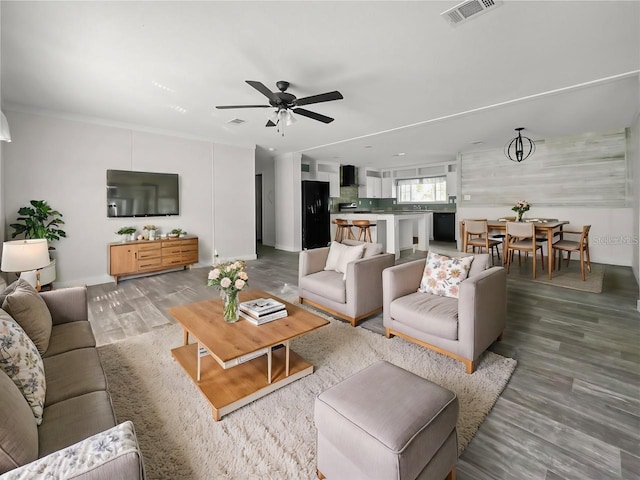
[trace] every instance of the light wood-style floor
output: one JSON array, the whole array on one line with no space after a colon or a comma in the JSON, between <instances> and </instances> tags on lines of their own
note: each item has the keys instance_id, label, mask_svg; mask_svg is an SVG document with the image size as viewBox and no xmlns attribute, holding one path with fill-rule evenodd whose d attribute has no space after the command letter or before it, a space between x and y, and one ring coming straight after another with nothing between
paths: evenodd
<instances>
[{"instance_id":1,"label":"light wood-style floor","mask_svg":"<svg viewBox=\"0 0 640 480\"><path fill-rule=\"evenodd\" d=\"M520 480L603 479L640 479L640 315L636 310L638 287L630 267L606 266L603 294L580 292L532 282L510 275L508 281L508 324L502 341L491 346L492 351L518 360L518 366L510 382L458 462L458 480L509 479ZM157 328L173 321L166 307L197 301L216 294L215 290L206 287L207 267L123 281L118 285L106 284L89 287L90 318L99 344L108 343ZM295 294L297 289L298 254L260 246L258 260L248 263L249 285L277 295ZM361 323L361 327L382 332L381 315ZM418 252L401 258L401 263L425 255Z\"/></svg>"}]
</instances>

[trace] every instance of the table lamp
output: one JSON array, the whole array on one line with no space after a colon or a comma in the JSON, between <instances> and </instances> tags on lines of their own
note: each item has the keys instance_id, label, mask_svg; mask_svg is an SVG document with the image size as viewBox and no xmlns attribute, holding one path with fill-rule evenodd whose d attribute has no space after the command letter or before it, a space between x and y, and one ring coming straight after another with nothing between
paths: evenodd
<instances>
[{"instance_id":1,"label":"table lamp","mask_svg":"<svg viewBox=\"0 0 640 480\"><path fill-rule=\"evenodd\" d=\"M49 265L50 261L48 249L48 243L46 239L24 239L26 240L7 241L3 243L2 257L0 269L5 272L11 272L20 273L28 271L36 270L36 290L40 292L40 276L39 269L43 268Z\"/></svg>"}]
</instances>

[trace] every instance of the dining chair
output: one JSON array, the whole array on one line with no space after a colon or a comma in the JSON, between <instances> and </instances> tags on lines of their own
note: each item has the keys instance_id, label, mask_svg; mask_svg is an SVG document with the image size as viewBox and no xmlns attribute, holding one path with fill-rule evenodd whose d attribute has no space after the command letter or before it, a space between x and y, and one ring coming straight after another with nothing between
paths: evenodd
<instances>
[{"instance_id":1,"label":"dining chair","mask_svg":"<svg viewBox=\"0 0 640 480\"><path fill-rule=\"evenodd\" d=\"M569 266L570 258L572 252L578 252L580 259L581 276L583 281L586 281L585 260L586 258L586 266L589 272L591 272L589 245L589 232L592 225L586 225L582 227L582 231L577 231L563 230L561 233L561 239L553 245L554 255L556 250L558 253L558 271L561 267L562 253L563 251L567 252L567 267ZM564 234L576 235L580 235L580 239L578 241L566 240L564 238Z\"/></svg>"},{"instance_id":2,"label":"dining chair","mask_svg":"<svg viewBox=\"0 0 640 480\"><path fill-rule=\"evenodd\" d=\"M507 273L509 273L510 265L513 259L513 253L517 250L519 254L519 265L521 265L521 252L532 253L533 261L533 278L536 279L536 274L537 256L536 258L537 249L540 249L541 255L541 264L544 271L544 255L542 245L536 241L535 232L535 227L533 223L523 222L506 222L505 250L506 254L504 255L507 266Z\"/></svg>"},{"instance_id":3,"label":"dining chair","mask_svg":"<svg viewBox=\"0 0 640 480\"><path fill-rule=\"evenodd\" d=\"M480 253L482 253L482 248L486 249L486 253L490 253L493 266L493 252L494 248L499 261L500 257L498 246L503 242L490 238L487 221L486 219L468 219L464 221L464 229L463 250L466 254L470 245L474 254L476 248L480 248Z\"/></svg>"}]
</instances>

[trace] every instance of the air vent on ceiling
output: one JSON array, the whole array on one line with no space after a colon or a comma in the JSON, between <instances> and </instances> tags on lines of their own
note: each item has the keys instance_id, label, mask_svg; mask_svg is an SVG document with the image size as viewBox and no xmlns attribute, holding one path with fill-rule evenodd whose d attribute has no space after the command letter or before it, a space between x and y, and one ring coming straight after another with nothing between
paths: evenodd
<instances>
[{"instance_id":1,"label":"air vent on ceiling","mask_svg":"<svg viewBox=\"0 0 640 480\"><path fill-rule=\"evenodd\" d=\"M228 121L225 123L236 125L240 125L246 122L247 121L238 118L234 118L234 119Z\"/></svg>"},{"instance_id":2,"label":"air vent on ceiling","mask_svg":"<svg viewBox=\"0 0 640 480\"><path fill-rule=\"evenodd\" d=\"M453 26L454 26L476 17L503 4L503 1L499 0L472 0L468 1L465 1L442 13L440 15Z\"/></svg>"}]
</instances>

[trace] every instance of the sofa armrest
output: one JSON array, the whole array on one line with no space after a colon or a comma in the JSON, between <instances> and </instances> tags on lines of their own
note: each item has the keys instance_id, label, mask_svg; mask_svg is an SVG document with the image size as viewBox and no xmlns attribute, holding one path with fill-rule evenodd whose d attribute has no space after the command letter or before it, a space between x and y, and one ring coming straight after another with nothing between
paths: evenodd
<instances>
[{"instance_id":1,"label":"sofa armrest","mask_svg":"<svg viewBox=\"0 0 640 480\"><path fill-rule=\"evenodd\" d=\"M0 480L29 480L35 478L63 478L67 480L78 478L83 480L120 479L127 479L136 480L145 478L142 456L139 449L132 422L128 421L103 432L99 433L66 448L59 450L25 465L7 472L0 476Z\"/></svg>"},{"instance_id":2,"label":"sofa armrest","mask_svg":"<svg viewBox=\"0 0 640 480\"><path fill-rule=\"evenodd\" d=\"M46 303L52 317L52 321L54 325L77 321L88 321L87 291L85 287L70 287L39 293Z\"/></svg>"},{"instance_id":3,"label":"sofa armrest","mask_svg":"<svg viewBox=\"0 0 640 480\"><path fill-rule=\"evenodd\" d=\"M426 262L426 258L394 266L383 271L382 279L383 291L383 319L387 321L390 320L390 304L396 299L411 293L415 293L420 285Z\"/></svg>"},{"instance_id":4,"label":"sofa armrest","mask_svg":"<svg viewBox=\"0 0 640 480\"><path fill-rule=\"evenodd\" d=\"M299 267L298 284L300 284L300 279L303 277L324 270L329 253L329 247L323 247L314 249L306 250L301 251L299 257Z\"/></svg>"},{"instance_id":5,"label":"sofa armrest","mask_svg":"<svg viewBox=\"0 0 640 480\"><path fill-rule=\"evenodd\" d=\"M492 267L460 283L458 306L458 338L464 351L460 353L466 358L475 359L492 343L497 339L504 329L506 324L507 297L506 286L506 270L502 267Z\"/></svg>"},{"instance_id":6,"label":"sofa armrest","mask_svg":"<svg viewBox=\"0 0 640 480\"><path fill-rule=\"evenodd\" d=\"M345 282L346 294L346 302L350 307L354 318L370 312L381 307L382 289L382 274L385 269L394 265L395 261L395 254L383 253L354 261L347 264L347 269Z\"/></svg>"}]
</instances>

